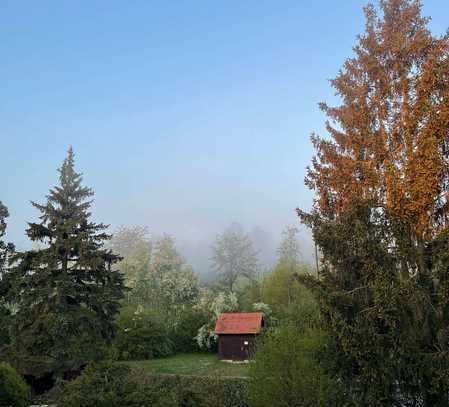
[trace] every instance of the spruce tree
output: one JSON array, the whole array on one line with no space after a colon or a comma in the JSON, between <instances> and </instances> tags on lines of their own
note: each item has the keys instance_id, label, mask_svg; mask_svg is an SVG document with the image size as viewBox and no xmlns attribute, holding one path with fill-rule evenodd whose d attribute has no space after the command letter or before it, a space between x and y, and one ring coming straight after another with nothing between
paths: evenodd
<instances>
[{"instance_id":1,"label":"spruce tree","mask_svg":"<svg viewBox=\"0 0 449 407\"><path fill-rule=\"evenodd\" d=\"M124 290L123 275L111 267L121 258L104 247L105 242L111 238L105 231L108 226L90 221L90 209L93 190L82 185L82 176L74 169L74 154L71 147L59 171L59 185L51 189L45 204L31 203L41 214L39 223L30 223L26 235L41 248L23 252L15 256L16 265L10 273L13 288L10 292L19 308L15 325L15 349L28 358L27 367L34 370L52 371L58 374L77 367L98 356L99 349L113 337L113 320L119 309Z\"/></svg>"}]
</instances>

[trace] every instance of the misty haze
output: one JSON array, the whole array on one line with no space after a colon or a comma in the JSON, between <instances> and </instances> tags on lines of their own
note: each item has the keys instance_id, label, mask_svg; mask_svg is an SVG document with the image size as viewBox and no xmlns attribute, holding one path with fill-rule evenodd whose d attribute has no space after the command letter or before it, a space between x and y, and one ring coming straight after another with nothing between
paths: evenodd
<instances>
[{"instance_id":1,"label":"misty haze","mask_svg":"<svg viewBox=\"0 0 449 407\"><path fill-rule=\"evenodd\" d=\"M449 407L449 4L448 0L258 1L187 2L143 1L16 2L1 1L0 26L0 364L0 407L353 407L372 406Z\"/></svg>"}]
</instances>

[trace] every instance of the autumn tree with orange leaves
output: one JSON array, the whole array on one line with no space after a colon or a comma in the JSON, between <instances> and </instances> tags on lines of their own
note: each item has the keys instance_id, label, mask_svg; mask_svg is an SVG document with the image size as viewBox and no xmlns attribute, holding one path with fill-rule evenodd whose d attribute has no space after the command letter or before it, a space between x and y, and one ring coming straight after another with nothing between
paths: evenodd
<instances>
[{"instance_id":1,"label":"autumn tree with orange leaves","mask_svg":"<svg viewBox=\"0 0 449 407\"><path fill-rule=\"evenodd\" d=\"M365 9L367 31L358 38L354 53L331 83L341 100L339 106L319 105L327 117L326 127L330 137L311 136L316 154L306 176L306 183L317 195L312 213L298 212L302 221L312 227L315 240L324 255L319 278L300 277L316 294L320 302L325 324L333 339L334 353L331 357L335 373L348 385L348 394L360 405L449 406L449 34L436 38L428 29L428 18L422 17L420 0L381 0L378 7L369 4Z\"/></svg>"},{"instance_id":2,"label":"autumn tree with orange leaves","mask_svg":"<svg viewBox=\"0 0 449 407\"><path fill-rule=\"evenodd\" d=\"M334 108L322 102L321 107L329 119L326 125L331 141L313 135L312 140L317 153L306 179L307 185L317 191L319 210L326 214L339 213L347 208L355 198L373 198L380 207L411 224L416 237L427 241L447 227L449 210L448 196L449 178L448 166L449 154L449 35L436 39L427 28L428 19L421 16L420 1L384 0L380 2L384 17L380 20L373 5L369 5L365 10L367 20L365 33L354 48L355 56L347 61L338 75L331 83L344 103Z\"/></svg>"}]
</instances>

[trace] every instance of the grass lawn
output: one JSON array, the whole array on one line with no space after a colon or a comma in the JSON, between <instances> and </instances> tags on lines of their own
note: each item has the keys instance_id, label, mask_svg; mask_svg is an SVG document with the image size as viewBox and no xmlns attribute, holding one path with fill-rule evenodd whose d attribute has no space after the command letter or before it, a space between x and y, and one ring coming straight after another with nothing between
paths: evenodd
<instances>
[{"instance_id":1,"label":"grass lawn","mask_svg":"<svg viewBox=\"0 0 449 407\"><path fill-rule=\"evenodd\" d=\"M131 367L139 368L152 374L174 374L181 375L208 376L216 374L223 376L246 377L248 374L248 363L238 364L227 363L219 360L217 354L209 354L194 353L192 354L180 354L166 358L138 361L120 362Z\"/></svg>"}]
</instances>

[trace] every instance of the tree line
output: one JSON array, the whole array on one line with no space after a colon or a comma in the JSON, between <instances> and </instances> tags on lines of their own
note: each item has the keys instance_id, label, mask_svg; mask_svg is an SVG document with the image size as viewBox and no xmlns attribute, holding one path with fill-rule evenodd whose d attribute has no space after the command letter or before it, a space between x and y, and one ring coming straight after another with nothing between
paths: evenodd
<instances>
[{"instance_id":1,"label":"tree line","mask_svg":"<svg viewBox=\"0 0 449 407\"><path fill-rule=\"evenodd\" d=\"M0 288L2 296L0 303L0 358L7 361L32 382L47 377L52 385L79 373L87 363L106 359L121 360L139 360L167 356L181 352L216 351L216 337L214 333L215 321L222 312L263 310L269 318L277 318L294 304L300 291L292 277L300 268L307 269L301 262L296 227L286 227L279 250L279 263L272 273L259 273L257 253L248 234L236 223L217 236L212 246L212 263L217 279L207 284L201 283L193 269L178 251L175 239L167 233L154 241L149 238L148 228L140 226L119 226L112 235L107 233L108 225L92 222L90 213L93 191L83 185L82 175L76 171L74 153L71 147L60 169L58 185L51 189L44 203L31 203L40 213L39 222L29 222L26 234L35 245L30 250L16 251L13 244L4 242L8 210L1 204L0 255Z\"/></svg>"},{"instance_id":2,"label":"tree line","mask_svg":"<svg viewBox=\"0 0 449 407\"><path fill-rule=\"evenodd\" d=\"M123 260L102 245L107 238L103 226L88 222L89 190L80 186L70 153L61 170L61 186L52 190L45 205L35 205L42 212L41 224L29 224L28 234L32 240L47 242L45 248L14 254L12 244L0 244L3 299L2 320L14 320L8 332L1 331L2 338L9 338L2 348L20 368L20 355L35 363L43 358L61 372L67 360L76 361L92 338L107 342L114 327L125 345L105 346L104 352L118 352L118 358L136 358L125 351L140 349L158 329L165 330L153 342L169 350L181 345L214 349L213 321L221 311L262 310L269 325L258 346L254 362L250 366L250 406L447 406L449 402L449 143L449 34L433 36L419 0L380 0L379 7L367 5L365 32L358 37L353 53L331 84L340 98L338 106L319 105L326 116L327 137L311 136L315 154L304 182L316 194L312 211L297 210L301 223L310 227L321 257L317 274L300 261L294 228L286 228L277 264L266 276L255 273L255 254L246 237L230 228L214 245L214 258L220 279L209 288L196 284L189 268L173 251L173 241L166 237L155 245L155 253L150 256L139 245L132 256L125 254ZM61 339L57 325L62 323L66 347L52 345ZM91 317L100 319L100 328L88 335L92 330ZM19 355L13 351L18 343L26 351ZM86 299L94 293L106 302ZM76 333L75 321L87 329ZM171 252L173 263L167 264L166 252ZM5 223L0 222L0 236L4 235ZM119 266L130 271L124 275L117 271ZM112 315L119 317L116 326L111 321ZM4 218L8 211L2 206L0 212ZM245 256L233 256L242 250Z\"/></svg>"}]
</instances>

